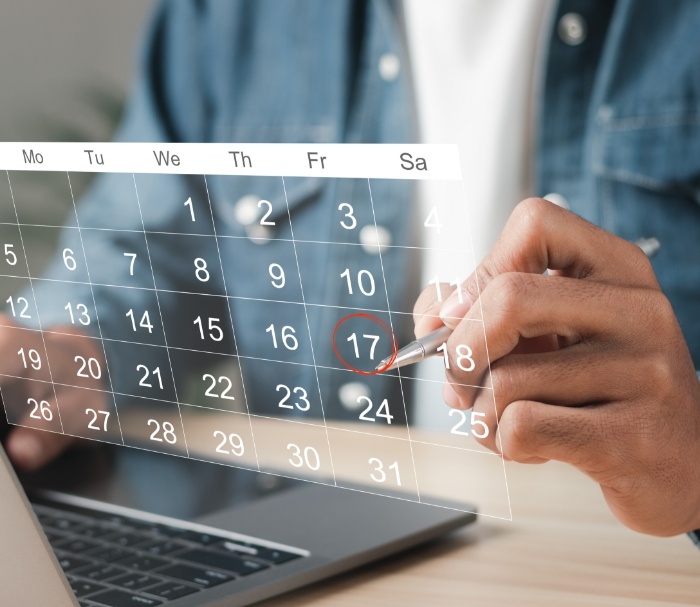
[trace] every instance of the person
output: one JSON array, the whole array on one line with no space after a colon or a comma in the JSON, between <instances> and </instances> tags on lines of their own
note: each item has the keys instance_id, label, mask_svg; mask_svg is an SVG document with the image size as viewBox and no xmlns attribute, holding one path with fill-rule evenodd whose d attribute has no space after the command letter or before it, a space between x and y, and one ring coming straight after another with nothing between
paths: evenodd
<instances>
[{"instance_id":1,"label":"person","mask_svg":"<svg viewBox=\"0 0 700 607\"><path fill-rule=\"evenodd\" d=\"M444 396L450 407L473 408L486 416L492 430L484 444L517 462L538 463L553 459L571 463L599 483L612 512L628 527L650 534L671 535L700 529L700 387L695 369L700 365L700 212L697 101L700 85L693 44L700 22L700 5L690 0L639 3L632 0L559 1L554 9L539 100L535 190L540 196L556 191L568 210L541 198L530 198L516 206L495 246L451 297L438 299L434 286L422 292L414 307L415 333L420 336L444 324L454 328L448 350L473 338L471 318L483 309L496 407L451 364ZM408 66L399 4L385 0L198 2L194 0L172 0L161 5L148 39L142 71L117 139L125 141L402 142L415 140L410 70L397 70L391 56ZM336 239L329 221L318 221L334 199L331 191L304 183L288 202L301 230L326 230L328 242ZM65 447L59 437L16 428L7 439L8 452L19 465L39 466ZM399 186L383 185L374 195L384 201L382 218L396 244L410 243L411 223L402 203L411 193ZM79 207L85 219L114 208L120 184L104 176ZM214 185L213 203L222 215L249 193L250 182L235 188ZM163 205L143 220L156 225L175 225L174 207L163 198ZM411 276L408 255L384 255L392 276ZM651 263L631 241L653 235L662 247ZM322 331L330 330L330 312L318 309L313 323ZM148 291L137 291L129 302L148 307ZM319 259L318 275L331 275L339 266L324 266ZM366 255L362 259L370 270L378 268L379 260ZM242 325L238 343L256 340ZM270 241L265 252L279 256L279 243ZM61 324L63 311L57 310L48 323ZM485 354L476 372L488 374ZM165 279L177 285L183 278L173 274ZM0 337L3 349L9 347L6 331ZM62 270L56 263L49 272L60 277ZM248 272L253 285L261 272ZM244 237L245 225L231 227ZM250 259L241 248L239 259Z\"/></svg>"}]
</instances>

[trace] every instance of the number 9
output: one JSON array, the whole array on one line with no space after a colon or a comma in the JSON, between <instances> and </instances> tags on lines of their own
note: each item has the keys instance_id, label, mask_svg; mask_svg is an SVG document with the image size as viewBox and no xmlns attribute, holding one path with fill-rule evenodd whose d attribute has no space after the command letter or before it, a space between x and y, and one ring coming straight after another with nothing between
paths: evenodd
<instances>
[{"instance_id":1,"label":"number 9","mask_svg":"<svg viewBox=\"0 0 700 607\"><path fill-rule=\"evenodd\" d=\"M269 267L268 271L271 278L271 283L274 288L280 289L284 287L286 282L285 274L284 270L281 265L276 263L272 263Z\"/></svg>"}]
</instances>

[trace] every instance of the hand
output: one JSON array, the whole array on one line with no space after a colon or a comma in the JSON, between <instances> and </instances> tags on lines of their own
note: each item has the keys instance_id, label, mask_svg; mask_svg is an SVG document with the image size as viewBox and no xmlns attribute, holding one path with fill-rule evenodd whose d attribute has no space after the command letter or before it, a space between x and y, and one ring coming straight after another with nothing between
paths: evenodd
<instances>
[{"instance_id":1,"label":"hand","mask_svg":"<svg viewBox=\"0 0 700 607\"><path fill-rule=\"evenodd\" d=\"M535 464L552 459L572 464L599 483L613 514L629 528L656 535L673 535L700 528L700 387L691 357L670 304L661 291L648 260L637 246L621 239L542 199L529 199L518 205L495 247L461 287L463 304L454 293L440 305L433 287L424 291L415 306L416 335L421 336L445 323L455 329L447 345L452 358L458 344L469 344L474 352L475 370L465 373L455 364L450 364L444 396L450 407L471 408L485 414L491 431L481 442L510 460ZM481 321L482 310L491 366L490 381ZM457 384L491 385L492 391Z\"/></svg>"},{"instance_id":2,"label":"hand","mask_svg":"<svg viewBox=\"0 0 700 607\"><path fill-rule=\"evenodd\" d=\"M5 446L9 456L17 466L28 471L37 469L47 463L76 441L73 437L61 434L61 428L70 428L72 419L85 419L85 388L103 389L101 379L77 376L76 357L95 358L104 369L102 350L83 333L71 327L59 327L45 333L19 328L8 315L0 314L0 387L4 406L11 422L21 424L10 431ZM90 391L90 406L98 410L107 410L107 401L103 392ZM32 418L33 402L46 404L35 410ZM51 432L21 426L24 425L55 430Z\"/></svg>"}]
</instances>

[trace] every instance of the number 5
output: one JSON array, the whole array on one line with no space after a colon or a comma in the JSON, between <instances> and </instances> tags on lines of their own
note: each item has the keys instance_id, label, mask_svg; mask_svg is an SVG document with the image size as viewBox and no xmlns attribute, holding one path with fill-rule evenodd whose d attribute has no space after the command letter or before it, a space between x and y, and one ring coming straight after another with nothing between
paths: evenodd
<instances>
[{"instance_id":1,"label":"number 5","mask_svg":"<svg viewBox=\"0 0 700 607\"><path fill-rule=\"evenodd\" d=\"M12 266L17 265L18 259L13 249L14 244L5 244L4 249L7 263Z\"/></svg>"}]
</instances>

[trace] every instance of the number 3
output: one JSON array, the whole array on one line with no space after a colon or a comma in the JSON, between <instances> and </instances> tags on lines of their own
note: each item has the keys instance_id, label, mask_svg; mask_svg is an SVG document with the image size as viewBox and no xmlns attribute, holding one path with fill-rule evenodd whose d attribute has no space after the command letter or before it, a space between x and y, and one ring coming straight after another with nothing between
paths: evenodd
<instances>
[{"instance_id":1,"label":"number 3","mask_svg":"<svg viewBox=\"0 0 700 607\"><path fill-rule=\"evenodd\" d=\"M347 225L344 220L340 221L340 226L347 230L353 230L357 225L357 221L354 215L354 210L352 206L348 203L343 202L338 206L338 210L343 211L344 209L348 209L344 217L351 221Z\"/></svg>"}]
</instances>

